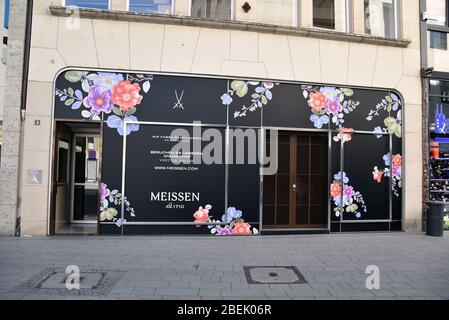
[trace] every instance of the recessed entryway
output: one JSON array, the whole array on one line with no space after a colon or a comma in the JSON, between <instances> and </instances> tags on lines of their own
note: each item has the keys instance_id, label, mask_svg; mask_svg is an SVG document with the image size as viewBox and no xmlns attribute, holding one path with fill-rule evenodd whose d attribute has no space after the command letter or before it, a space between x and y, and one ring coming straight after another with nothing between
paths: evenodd
<instances>
[{"instance_id":1,"label":"recessed entryway","mask_svg":"<svg viewBox=\"0 0 449 320\"><path fill-rule=\"evenodd\" d=\"M101 156L102 150L101 123L63 122L57 121L56 126L56 131L54 145L54 152L52 194L52 205L50 229L50 234L59 234L82 235L97 234L98 228L99 194L99 187L101 172Z\"/></svg>"}]
</instances>

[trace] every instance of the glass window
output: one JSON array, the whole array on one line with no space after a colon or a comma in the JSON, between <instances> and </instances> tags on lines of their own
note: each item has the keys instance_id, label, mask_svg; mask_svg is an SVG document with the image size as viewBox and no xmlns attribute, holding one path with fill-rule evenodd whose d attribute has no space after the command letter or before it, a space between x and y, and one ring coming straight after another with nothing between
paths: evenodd
<instances>
[{"instance_id":1,"label":"glass window","mask_svg":"<svg viewBox=\"0 0 449 320\"><path fill-rule=\"evenodd\" d=\"M391 38L395 38L395 0L364 0L365 24L365 33L376 36Z\"/></svg>"},{"instance_id":2,"label":"glass window","mask_svg":"<svg viewBox=\"0 0 449 320\"><path fill-rule=\"evenodd\" d=\"M445 25L447 24L447 0L431 0L426 2L426 10L428 18L428 23L432 24Z\"/></svg>"},{"instance_id":3,"label":"glass window","mask_svg":"<svg viewBox=\"0 0 449 320\"><path fill-rule=\"evenodd\" d=\"M191 17L210 19L229 20L231 19L231 4L232 0L192 0L191 5Z\"/></svg>"},{"instance_id":4,"label":"glass window","mask_svg":"<svg viewBox=\"0 0 449 320\"><path fill-rule=\"evenodd\" d=\"M105 9L109 9L109 0L65 0L65 5L68 6L74 6L86 8Z\"/></svg>"},{"instance_id":5,"label":"glass window","mask_svg":"<svg viewBox=\"0 0 449 320\"><path fill-rule=\"evenodd\" d=\"M159 13L172 14L172 0L129 0L129 11L135 12L148 13Z\"/></svg>"},{"instance_id":6,"label":"glass window","mask_svg":"<svg viewBox=\"0 0 449 320\"><path fill-rule=\"evenodd\" d=\"M430 48L437 49L447 50L447 33L434 31L430 31Z\"/></svg>"},{"instance_id":7,"label":"glass window","mask_svg":"<svg viewBox=\"0 0 449 320\"><path fill-rule=\"evenodd\" d=\"M346 0L313 0L313 26L322 28L333 29L339 31L346 31Z\"/></svg>"},{"instance_id":8,"label":"glass window","mask_svg":"<svg viewBox=\"0 0 449 320\"><path fill-rule=\"evenodd\" d=\"M449 102L449 81L447 81L431 79L430 82L430 95L445 96L447 96L446 101L447 102Z\"/></svg>"}]
</instances>

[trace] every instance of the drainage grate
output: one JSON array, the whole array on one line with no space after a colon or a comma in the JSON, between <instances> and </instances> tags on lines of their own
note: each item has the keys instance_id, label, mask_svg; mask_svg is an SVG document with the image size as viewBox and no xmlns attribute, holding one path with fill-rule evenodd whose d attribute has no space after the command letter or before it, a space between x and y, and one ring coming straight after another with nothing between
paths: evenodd
<instances>
[{"instance_id":1,"label":"drainage grate","mask_svg":"<svg viewBox=\"0 0 449 320\"><path fill-rule=\"evenodd\" d=\"M244 266L245 275L248 283L251 284L288 284L303 283L307 283L304 277L295 266Z\"/></svg>"},{"instance_id":2,"label":"drainage grate","mask_svg":"<svg viewBox=\"0 0 449 320\"><path fill-rule=\"evenodd\" d=\"M121 271L92 270L80 270L80 290L68 290L65 285L68 276L64 270L60 270L53 268L47 268L28 280L23 282L10 291L14 293L36 294L66 296L102 296L107 295L118 282L120 280L122 273Z\"/></svg>"}]
</instances>

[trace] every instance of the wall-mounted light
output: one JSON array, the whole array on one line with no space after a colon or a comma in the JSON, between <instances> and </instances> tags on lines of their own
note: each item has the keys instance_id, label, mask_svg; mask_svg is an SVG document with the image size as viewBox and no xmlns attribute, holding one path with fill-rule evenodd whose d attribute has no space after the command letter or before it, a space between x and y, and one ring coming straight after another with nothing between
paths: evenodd
<instances>
[{"instance_id":1,"label":"wall-mounted light","mask_svg":"<svg viewBox=\"0 0 449 320\"><path fill-rule=\"evenodd\" d=\"M250 4L247 2L245 2L242 7L242 8L246 14L247 13L248 13L251 8Z\"/></svg>"}]
</instances>

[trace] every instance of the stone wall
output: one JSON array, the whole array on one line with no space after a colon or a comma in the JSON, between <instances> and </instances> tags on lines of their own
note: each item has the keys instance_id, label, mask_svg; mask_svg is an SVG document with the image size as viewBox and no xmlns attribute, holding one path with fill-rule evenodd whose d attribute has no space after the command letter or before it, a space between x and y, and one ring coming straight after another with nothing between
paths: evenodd
<instances>
[{"instance_id":1,"label":"stone wall","mask_svg":"<svg viewBox=\"0 0 449 320\"><path fill-rule=\"evenodd\" d=\"M6 80L4 95L3 128L3 134L2 151L0 163L0 235L14 235L16 224L17 209L19 201L18 197L20 169L20 160L21 154L20 150L22 127L20 112L21 106L21 96L23 65L24 42L25 36L26 12L27 4L27 0L15 0L10 2L10 17L9 24L7 60Z\"/></svg>"}]
</instances>

